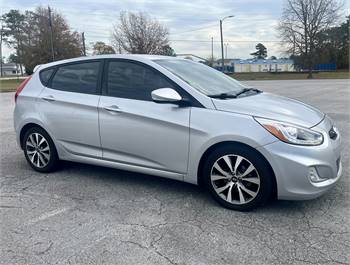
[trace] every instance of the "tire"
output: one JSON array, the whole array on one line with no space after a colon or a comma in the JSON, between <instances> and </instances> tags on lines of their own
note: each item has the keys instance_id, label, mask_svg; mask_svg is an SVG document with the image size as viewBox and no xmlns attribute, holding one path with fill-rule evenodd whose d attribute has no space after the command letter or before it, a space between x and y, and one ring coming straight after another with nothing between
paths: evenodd
<instances>
[{"instance_id":1,"label":"tire","mask_svg":"<svg viewBox=\"0 0 350 265\"><path fill-rule=\"evenodd\" d=\"M253 149L240 144L223 146L219 147L209 154L203 168L203 180L207 189L218 203L227 208L240 211L249 211L265 203L270 197L272 193L274 185L274 175L270 167L260 153Z\"/></svg>"},{"instance_id":2,"label":"tire","mask_svg":"<svg viewBox=\"0 0 350 265\"><path fill-rule=\"evenodd\" d=\"M45 130L39 127L32 127L25 133L22 144L25 157L30 166L35 170L39 172L46 173L55 171L57 169L59 162L57 151L53 142L51 138Z\"/></svg>"}]
</instances>

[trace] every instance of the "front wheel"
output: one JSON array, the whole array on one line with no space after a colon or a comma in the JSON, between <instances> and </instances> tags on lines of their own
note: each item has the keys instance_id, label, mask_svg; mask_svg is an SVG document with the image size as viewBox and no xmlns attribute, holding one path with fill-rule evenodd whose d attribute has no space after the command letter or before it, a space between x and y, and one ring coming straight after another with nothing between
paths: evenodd
<instances>
[{"instance_id":1,"label":"front wheel","mask_svg":"<svg viewBox=\"0 0 350 265\"><path fill-rule=\"evenodd\" d=\"M59 161L56 149L54 144L52 140L45 130L39 127L31 127L25 134L23 140L23 148L26 159L30 166L37 171L42 172L52 172L57 168Z\"/></svg>"},{"instance_id":2,"label":"front wheel","mask_svg":"<svg viewBox=\"0 0 350 265\"><path fill-rule=\"evenodd\" d=\"M243 146L226 146L214 150L208 157L203 172L206 186L216 201L225 207L236 210L245 211L253 209L266 202L269 198L271 194L273 186L273 174L267 163L258 152L253 149Z\"/></svg>"}]
</instances>

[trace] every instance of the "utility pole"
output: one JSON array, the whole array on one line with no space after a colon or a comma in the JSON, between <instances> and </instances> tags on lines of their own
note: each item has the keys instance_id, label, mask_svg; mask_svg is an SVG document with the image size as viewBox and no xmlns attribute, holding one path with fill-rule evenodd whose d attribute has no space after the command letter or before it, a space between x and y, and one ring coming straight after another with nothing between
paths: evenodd
<instances>
[{"instance_id":1,"label":"utility pole","mask_svg":"<svg viewBox=\"0 0 350 265\"><path fill-rule=\"evenodd\" d=\"M83 51L83 55L86 56L86 51L85 40L85 36L83 31L82 33L82 37Z\"/></svg>"},{"instance_id":2,"label":"utility pole","mask_svg":"<svg viewBox=\"0 0 350 265\"><path fill-rule=\"evenodd\" d=\"M119 54L123 53L122 52L121 50L121 46L120 42L118 42Z\"/></svg>"},{"instance_id":3,"label":"utility pole","mask_svg":"<svg viewBox=\"0 0 350 265\"><path fill-rule=\"evenodd\" d=\"M50 35L51 49L52 61L54 61L55 60L54 53L53 36L53 32L52 21L51 12L52 12L50 7L48 5L49 21Z\"/></svg>"},{"instance_id":4,"label":"utility pole","mask_svg":"<svg viewBox=\"0 0 350 265\"><path fill-rule=\"evenodd\" d=\"M222 61L221 63L222 65L222 72L224 72L224 56L223 43L223 39L222 24L222 20L220 20L220 27L221 43L221 51L222 59L221 57Z\"/></svg>"},{"instance_id":5,"label":"utility pole","mask_svg":"<svg viewBox=\"0 0 350 265\"><path fill-rule=\"evenodd\" d=\"M211 65L212 67L214 62L213 51L213 37L211 37Z\"/></svg>"},{"instance_id":6,"label":"utility pole","mask_svg":"<svg viewBox=\"0 0 350 265\"><path fill-rule=\"evenodd\" d=\"M1 73L0 75L2 78L3 74L3 64L2 51L3 35L3 25L1 25L0 38L0 73Z\"/></svg>"},{"instance_id":7,"label":"utility pole","mask_svg":"<svg viewBox=\"0 0 350 265\"><path fill-rule=\"evenodd\" d=\"M221 49L222 65L222 72L226 71L224 69L224 53L223 36L222 25L223 21L227 18L231 18L235 16L231 15L230 16L224 17L224 18L220 20L220 27L221 43Z\"/></svg>"}]
</instances>

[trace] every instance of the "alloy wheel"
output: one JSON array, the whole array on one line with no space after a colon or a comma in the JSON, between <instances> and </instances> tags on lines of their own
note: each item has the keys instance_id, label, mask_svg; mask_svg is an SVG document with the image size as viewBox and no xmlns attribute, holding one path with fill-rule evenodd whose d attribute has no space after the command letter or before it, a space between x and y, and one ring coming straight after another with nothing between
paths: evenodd
<instances>
[{"instance_id":1,"label":"alloy wheel","mask_svg":"<svg viewBox=\"0 0 350 265\"><path fill-rule=\"evenodd\" d=\"M44 136L39 133L36 132L29 135L26 141L26 147L25 145L27 155L31 163L36 167L40 168L44 168L49 163L50 159L50 149L48 141L46 140Z\"/></svg>"},{"instance_id":2,"label":"alloy wheel","mask_svg":"<svg viewBox=\"0 0 350 265\"><path fill-rule=\"evenodd\" d=\"M236 205L242 205L250 202L258 195L260 187L260 177L254 165L247 159L242 156L232 154L221 156L213 165L210 176L212 185L216 193L227 202Z\"/></svg>"}]
</instances>

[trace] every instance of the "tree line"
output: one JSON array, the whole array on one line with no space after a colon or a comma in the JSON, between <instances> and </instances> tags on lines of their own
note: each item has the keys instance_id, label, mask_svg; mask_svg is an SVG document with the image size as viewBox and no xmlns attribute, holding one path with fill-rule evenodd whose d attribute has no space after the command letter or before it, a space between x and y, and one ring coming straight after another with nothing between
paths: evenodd
<instances>
[{"instance_id":1,"label":"tree line","mask_svg":"<svg viewBox=\"0 0 350 265\"><path fill-rule=\"evenodd\" d=\"M278 29L280 35L283 41L283 47L291 60L293 58L295 69L309 71L309 77L312 77L312 72L318 64L336 64L337 69L349 69L349 42L350 16L347 16L345 21L336 26L334 25L340 18L342 3L336 0L287 0L284 5L283 14ZM267 58L267 48L261 43L256 44L256 51L250 54L256 59L263 59ZM269 58L277 58L273 56Z\"/></svg>"},{"instance_id":2,"label":"tree line","mask_svg":"<svg viewBox=\"0 0 350 265\"><path fill-rule=\"evenodd\" d=\"M22 13L18 10L11 10L1 17L4 26L2 28L3 41L10 47L15 50L15 54L11 55L10 58L15 63L24 65L27 74L31 74L36 65L51 62L53 55L55 60L58 60L75 57L82 55L82 45L80 33L70 30L69 25L61 14L54 12L51 15L51 23L49 19L49 9L38 7L33 11L26 11ZM52 36L53 50L51 50L51 32Z\"/></svg>"},{"instance_id":3,"label":"tree line","mask_svg":"<svg viewBox=\"0 0 350 265\"><path fill-rule=\"evenodd\" d=\"M349 16L347 22L343 23L339 26L334 26L335 22L339 21L339 18L342 13L343 2L336 0L286 0L284 6L281 20L278 29L281 37L285 44L286 51L290 54L297 67L309 71L309 78L311 78L314 65L320 63L336 63L339 68L349 68Z\"/></svg>"},{"instance_id":4,"label":"tree line","mask_svg":"<svg viewBox=\"0 0 350 265\"><path fill-rule=\"evenodd\" d=\"M35 66L57 60L72 58L84 55L82 37L77 31L72 31L67 22L61 14L54 10L50 14L50 9L41 7L37 7L34 11L26 11L22 13L18 10L11 10L7 13L1 16L2 24L1 31L2 41L16 52L9 56L8 61L18 64L23 65L27 74L31 74ZM170 47L168 37L169 33L166 27L145 13L120 12L119 23L114 26L114 30L112 36L112 46L100 41L91 44L93 55L105 54L122 53L155 54L175 56L174 50ZM4 58L0 58L2 64Z\"/></svg>"}]
</instances>

